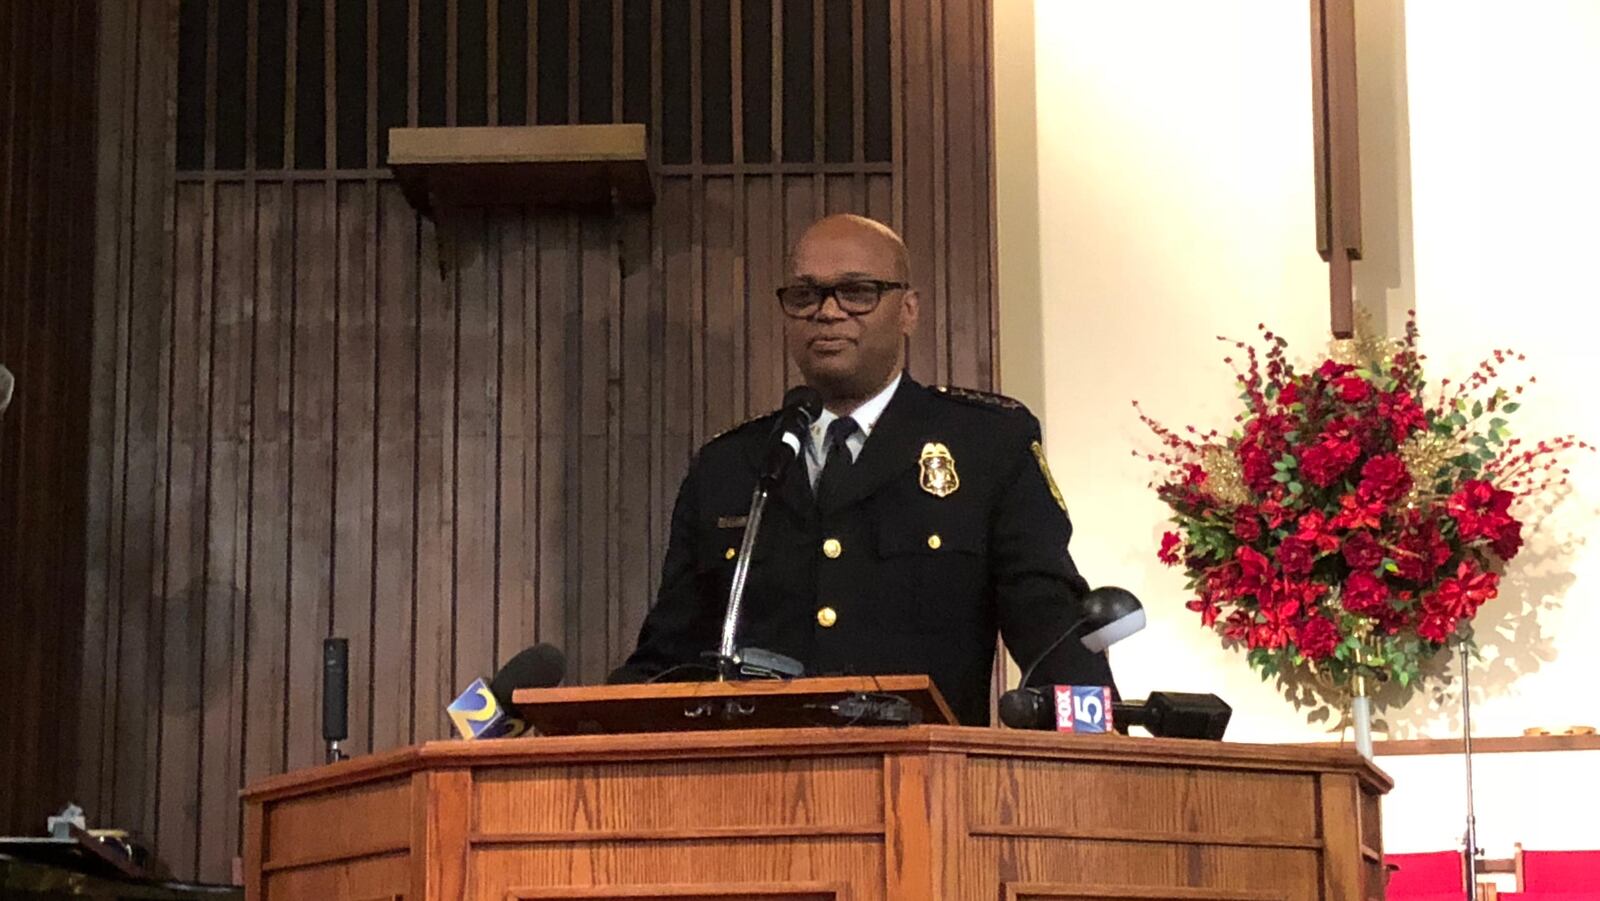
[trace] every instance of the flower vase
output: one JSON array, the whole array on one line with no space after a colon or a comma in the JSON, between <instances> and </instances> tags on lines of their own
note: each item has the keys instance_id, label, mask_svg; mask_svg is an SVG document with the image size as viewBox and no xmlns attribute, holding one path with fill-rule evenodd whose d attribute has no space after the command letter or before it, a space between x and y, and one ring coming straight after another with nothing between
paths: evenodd
<instances>
[{"instance_id":1,"label":"flower vase","mask_svg":"<svg viewBox=\"0 0 1600 901\"><path fill-rule=\"evenodd\" d=\"M1372 720L1371 699L1364 691L1364 679L1357 678L1357 692L1351 699L1351 714L1355 742L1358 752L1370 762L1374 756L1372 738Z\"/></svg>"}]
</instances>

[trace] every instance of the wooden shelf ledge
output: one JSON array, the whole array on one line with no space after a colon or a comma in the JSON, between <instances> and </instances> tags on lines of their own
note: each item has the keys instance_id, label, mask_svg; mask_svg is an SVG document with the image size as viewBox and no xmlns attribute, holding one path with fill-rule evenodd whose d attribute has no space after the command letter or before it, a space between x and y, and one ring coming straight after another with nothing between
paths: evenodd
<instances>
[{"instance_id":1,"label":"wooden shelf ledge","mask_svg":"<svg viewBox=\"0 0 1600 901\"><path fill-rule=\"evenodd\" d=\"M1600 735L1534 735L1530 736L1473 737L1473 754L1600 750ZM1411 739L1377 740L1373 742L1374 756L1460 755L1462 748L1461 738L1439 739ZM1353 743L1317 742L1306 746L1329 748L1354 748Z\"/></svg>"},{"instance_id":2,"label":"wooden shelf ledge","mask_svg":"<svg viewBox=\"0 0 1600 901\"><path fill-rule=\"evenodd\" d=\"M639 124L506 127L391 128L388 162L411 205L430 217L443 208L531 205L571 208L648 205L655 201L645 125Z\"/></svg>"}]
</instances>

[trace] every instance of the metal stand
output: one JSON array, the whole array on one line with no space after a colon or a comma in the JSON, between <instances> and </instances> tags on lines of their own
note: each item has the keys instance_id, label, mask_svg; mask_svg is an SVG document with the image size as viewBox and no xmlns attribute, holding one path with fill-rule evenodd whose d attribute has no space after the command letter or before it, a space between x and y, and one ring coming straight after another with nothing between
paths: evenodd
<instances>
[{"instance_id":1,"label":"metal stand","mask_svg":"<svg viewBox=\"0 0 1600 901\"><path fill-rule=\"evenodd\" d=\"M348 758L341 748L339 740L330 740L327 742L326 757L326 763L332 764Z\"/></svg>"},{"instance_id":2,"label":"metal stand","mask_svg":"<svg viewBox=\"0 0 1600 901\"><path fill-rule=\"evenodd\" d=\"M1466 901L1475 901L1478 869L1478 859L1473 782L1470 706L1469 654L1467 644L1461 644L1461 680L1466 798L1466 828L1464 837L1466 868Z\"/></svg>"},{"instance_id":3,"label":"metal stand","mask_svg":"<svg viewBox=\"0 0 1600 901\"><path fill-rule=\"evenodd\" d=\"M742 602L754 547L769 493L767 485L758 483L754 491L745 530L737 556L716 662L719 681L727 681L737 675L739 663L737 652L736 638L742 610Z\"/></svg>"}]
</instances>

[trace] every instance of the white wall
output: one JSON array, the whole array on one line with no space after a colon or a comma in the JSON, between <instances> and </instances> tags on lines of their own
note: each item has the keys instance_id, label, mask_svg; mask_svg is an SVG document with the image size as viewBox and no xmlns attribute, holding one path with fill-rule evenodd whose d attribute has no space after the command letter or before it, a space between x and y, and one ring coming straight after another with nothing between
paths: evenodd
<instances>
[{"instance_id":1,"label":"white wall","mask_svg":"<svg viewBox=\"0 0 1600 901\"><path fill-rule=\"evenodd\" d=\"M999 0L996 16L998 117L1017 116L1014 104L1034 105L1037 135L999 129L1002 385L1041 413L1052 463L1073 511L1075 557L1092 582L1122 584L1147 599L1151 628L1113 652L1119 682L1127 695L1164 687L1217 692L1235 706L1232 740L1297 741L1327 738L1197 624L1177 575L1154 559L1165 513L1147 486L1155 472L1131 451L1156 447L1129 405L1136 398L1167 424L1226 425L1236 404L1217 334L1252 339L1257 322L1267 322L1307 358L1327 346L1327 269L1314 251L1309 28L1307 4L1267 0L1105 3L1098 0L1038 0L1027 17L1019 0ZM1595 261L1600 258L1600 99L1600 2L1544 0L1530 4L1363 0L1358 4L1367 257L1355 272L1361 299L1393 325L1417 307L1434 376L1462 373L1495 346L1514 345L1528 353L1540 380L1516 421L1524 436L1575 430L1599 439ZM1482 614L1510 625L1488 635L1474 712L1476 735L1517 734L1528 725L1600 724L1600 656L1585 650L1600 634L1600 544L1582 542L1600 519L1600 469L1592 456L1575 467L1574 490L1541 525L1508 577L1506 596ZM1459 833L1459 818L1427 807L1422 799L1456 791L1448 769L1410 759L1389 764L1405 777L1388 810L1391 850L1449 847ZM1418 704L1390 716L1397 735L1458 735L1455 708ZM1600 847L1600 827L1590 818L1565 831L1579 846ZM1505 810L1510 785L1497 777L1479 785L1491 809ZM1029 228L1029 197L1014 181L1035 179L1037 228ZM1031 50L1032 90L1015 56ZM1519 838L1520 823L1492 835Z\"/></svg>"}]
</instances>

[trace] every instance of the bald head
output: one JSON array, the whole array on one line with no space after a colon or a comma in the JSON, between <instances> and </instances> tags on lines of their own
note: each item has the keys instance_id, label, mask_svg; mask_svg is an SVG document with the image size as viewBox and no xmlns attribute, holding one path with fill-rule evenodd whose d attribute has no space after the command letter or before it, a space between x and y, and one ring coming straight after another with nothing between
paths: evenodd
<instances>
[{"instance_id":1,"label":"bald head","mask_svg":"<svg viewBox=\"0 0 1600 901\"><path fill-rule=\"evenodd\" d=\"M854 214L842 213L825 217L811 224L794 243L789 252L789 268L792 275L796 272L795 263L816 245L852 245L861 251L860 255L882 264L876 277L905 282L910 280L909 253L902 238L891 227L872 219Z\"/></svg>"}]
</instances>

